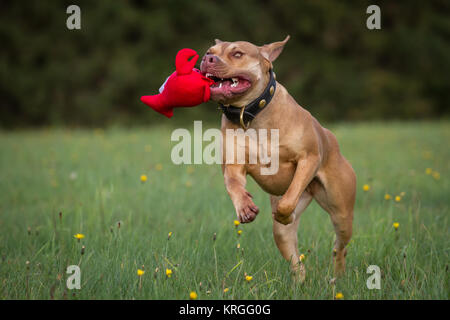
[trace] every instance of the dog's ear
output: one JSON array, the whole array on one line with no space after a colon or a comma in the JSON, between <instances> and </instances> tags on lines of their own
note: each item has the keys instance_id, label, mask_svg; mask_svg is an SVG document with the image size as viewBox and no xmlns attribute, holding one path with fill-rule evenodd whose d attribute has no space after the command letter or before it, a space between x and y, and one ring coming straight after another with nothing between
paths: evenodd
<instances>
[{"instance_id":1,"label":"dog's ear","mask_svg":"<svg viewBox=\"0 0 450 320\"><path fill-rule=\"evenodd\" d=\"M219 39L215 39L215 43L216 45L221 43L224 42Z\"/></svg>"},{"instance_id":2,"label":"dog's ear","mask_svg":"<svg viewBox=\"0 0 450 320\"><path fill-rule=\"evenodd\" d=\"M263 57L271 63L277 59L277 58L281 53L285 45L290 38L289 34L283 41L276 42L270 43L272 44L267 44L261 47L259 47L260 52Z\"/></svg>"}]
</instances>

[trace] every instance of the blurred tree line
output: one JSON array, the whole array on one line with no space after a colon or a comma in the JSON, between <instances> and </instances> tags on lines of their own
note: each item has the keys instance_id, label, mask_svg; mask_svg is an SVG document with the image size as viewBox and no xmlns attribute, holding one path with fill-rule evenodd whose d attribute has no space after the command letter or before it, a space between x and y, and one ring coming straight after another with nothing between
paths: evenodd
<instances>
[{"instance_id":1,"label":"blurred tree line","mask_svg":"<svg viewBox=\"0 0 450 320\"><path fill-rule=\"evenodd\" d=\"M302 1L296 0L276 1L236 0L226 1L148 0L60 1L45 0L41 1L0 1L0 93L1 115L0 126L5 127L53 125L86 126L101 126L114 124L129 125L155 123L169 120L150 110L139 99L141 95L154 94L173 69L176 52L183 47L194 48L201 56L216 38L229 41L246 40L259 45L284 39L287 34L292 36L275 66L278 81L285 85L296 100L322 121L373 119L418 119L448 116L450 97L449 83L450 67L450 2L445 0L417 1ZM214 103L210 102L197 108L179 111L179 120L217 119L219 113ZM381 9L381 30L367 30L366 25L366 7L371 4L378 4ZM81 9L81 30L67 30L66 25L66 7L76 3Z\"/></svg>"}]
</instances>

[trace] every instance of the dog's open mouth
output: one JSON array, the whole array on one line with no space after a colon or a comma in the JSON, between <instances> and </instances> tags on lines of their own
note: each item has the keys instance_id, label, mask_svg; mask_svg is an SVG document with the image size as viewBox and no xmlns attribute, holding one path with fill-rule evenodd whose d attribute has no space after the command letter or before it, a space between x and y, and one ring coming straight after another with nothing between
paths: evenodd
<instances>
[{"instance_id":1,"label":"dog's open mouth","mask_svg":"<svg viewBox=\"0 0 450 320\"><path fill-rule=\"evenodd\" d=\"M251 86L251 81L246 77L242 75L237 75L233 77L228 78L224 78L218 77L210 73L207 73L204 75L215 82L210 86L211 92L214 96L216 94L220 94L226 97L230 97L237 94L241 94L248 90Z\"/></svg>"}]
</instances>

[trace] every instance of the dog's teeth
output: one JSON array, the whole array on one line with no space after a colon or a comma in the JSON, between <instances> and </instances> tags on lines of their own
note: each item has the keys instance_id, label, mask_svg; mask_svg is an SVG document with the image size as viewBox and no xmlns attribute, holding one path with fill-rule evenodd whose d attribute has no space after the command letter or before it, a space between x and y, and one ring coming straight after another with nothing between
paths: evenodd
<instances>
[{"instance_id":1,"label":"dog's teeth","mask_svg":"<svg viewBox=\"0 0 450 320\"><path fill-rule=\"evenodd\" d=\"M219 87L220 89L222 86L222 82L220 82Z\"/></svg>"},{"instance_id":2,"label":"dog's teeth","mask_svg":"<svg viewBox=\"0 0 450 320\"><path fill-rule=\"evenodd\" d=\"M239 83L239 82L238 78L232 78L233 84L232 82L231 87L236 87Z\"/></svg>"}]
</instances>

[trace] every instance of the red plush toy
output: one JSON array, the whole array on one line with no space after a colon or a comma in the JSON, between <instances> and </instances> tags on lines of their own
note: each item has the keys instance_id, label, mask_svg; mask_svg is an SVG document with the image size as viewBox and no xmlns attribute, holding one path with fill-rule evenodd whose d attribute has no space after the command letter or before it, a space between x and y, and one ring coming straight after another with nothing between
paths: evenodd
<instances>
[{"instance_id":1,"label":"red plush toy","mask_svg":"<svg viewBox=\"0 0 450 320\"><path fill-rule=\"evenodd\" d=\"M194 68L199 56L194 50L186 48L181 50L177 53L175 64L176 64L176 71L170 75L160 89L160 94L149 96L142 96L140 100L156 111L163 114L169 118L173 116L173 108L178 107L191 107L196 106L210 99L210 86L214 81L202 75L199 70Z\"/></svg>"}]
</instances>

